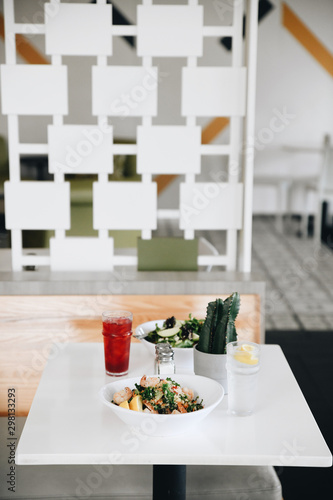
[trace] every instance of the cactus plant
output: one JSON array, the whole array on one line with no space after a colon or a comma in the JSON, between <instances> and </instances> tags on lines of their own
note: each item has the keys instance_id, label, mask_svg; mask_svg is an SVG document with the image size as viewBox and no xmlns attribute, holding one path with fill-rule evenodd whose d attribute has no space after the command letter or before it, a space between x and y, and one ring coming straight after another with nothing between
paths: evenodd
<instances>
[{"instance_id":1,"label":"cactus plant","mask_svg":"<svg viewBox=\"0 0 333 500\"><path fill-rule=\"evenodd\" d=\"M227 343L237 340L237 334L235 326L235 320L238 314L240 306L240 297L238 292L233 292L227 299L223 300L219 298L212 302L208 303L206 318L202 328L197 348L201 352L216 354L225 354Z\"/></svg>"}]
</instances>

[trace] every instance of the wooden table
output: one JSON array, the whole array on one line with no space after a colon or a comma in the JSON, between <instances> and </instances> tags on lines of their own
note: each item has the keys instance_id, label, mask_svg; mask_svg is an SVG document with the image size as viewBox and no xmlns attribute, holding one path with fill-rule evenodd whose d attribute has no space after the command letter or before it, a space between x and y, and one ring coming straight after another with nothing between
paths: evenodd
<instances>
[{"instance_id":1,"label":"wooden table","mask_svg":"<svg viewBox=\"0 0 333 500\"><path fill-rule=\"evenodd\" d=\"M99 389L114 378L105 376L103 346L97 343L56 344L44 371L16 452L16 464L140 464L169 465L203 464L208 465L262 465L328 467L332 465L332 455L302 394L291 370L279 346L262 345L262 362L259 380L259 397L256 412L248 417L237 417L227 414L227 396L193 434L164 438L139 435L135 430L127 428L98 398ZM153 371L153 359L142 344L132 344L129 376L139 376Z\"/></svg>"}]
</instances>

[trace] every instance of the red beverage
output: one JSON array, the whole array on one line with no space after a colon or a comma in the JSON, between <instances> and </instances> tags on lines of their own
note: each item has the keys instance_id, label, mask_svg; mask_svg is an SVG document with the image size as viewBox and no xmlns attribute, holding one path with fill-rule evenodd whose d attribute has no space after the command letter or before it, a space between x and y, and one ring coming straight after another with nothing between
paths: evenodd
<instances>
[{"instance_id":1,"label":"red beverage","mask_svg":"<svg viewBox=\"0 0 333 500\"><path fill-rule=\"evenodd\" d=\"M102 314L103 324L103 332L104 344L105 362L106 374L116 376L126 375L128 372L130 348L132 329L132 315L130 312L122 311L108 311Z\"/></svg>"}]
</instances>

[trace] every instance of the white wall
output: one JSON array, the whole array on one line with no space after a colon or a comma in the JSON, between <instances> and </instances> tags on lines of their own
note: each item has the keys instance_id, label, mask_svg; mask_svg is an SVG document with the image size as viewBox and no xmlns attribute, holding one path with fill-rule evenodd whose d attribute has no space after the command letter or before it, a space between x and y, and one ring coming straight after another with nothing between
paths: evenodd
<instances>
[{"instance_id":1,"label":"white wall","mask_svg":"<svg viewBox=\"0 0 333 500\"><path fill-rule=\"evenodd\" d=\"M255 166L256 176L264 173L275 175L284 170L286 178L291 171L300 176L315 175L321 167L321 159L316 153L309 153L307 158L303 155L297 156L297 152L289 154L289 158L282 157L280 163L275 160L280 153L275 150L284 145L303 146L317 148L321 146L325 134L330 134L333 141L333 78L297 40L282 26L282 2L275 0L276 8L260 24L258 46L258 61L256 130L257 146ZM322 43L333 53L333 0L287 0L287 4ZM276 208L276 189L255 187L254 196L254 210L258 213L274 212ZM272 133L271 138L267 130L275 113L284 109L289 116L281 131ZM302 209L302 198L295 196L293 202L295 211ZM315 210L315 198L312 198L311 211Z\"/></svg>"},{"instance_id":2,"label":"white wall","mask_svg":"<svg viewBox=\"0 0 333 500\"><path fill-rule=\"evenodd\" d=\"M270 119L274 116L274 109L282 110L285 106L289 114L295 115L281 133L276 133L271 145L282 144L320 144L325 133L333 132L333 78L301 45L282 25L281 20L282 16L281 7L282 2L274 0L276 7L260 24L258 46L257 114L256 119L256 129L258 134L261 128L269 126ZM287 3L308 27L333 54L333 0L288 0Z\"/></svg>"}]
</instances>

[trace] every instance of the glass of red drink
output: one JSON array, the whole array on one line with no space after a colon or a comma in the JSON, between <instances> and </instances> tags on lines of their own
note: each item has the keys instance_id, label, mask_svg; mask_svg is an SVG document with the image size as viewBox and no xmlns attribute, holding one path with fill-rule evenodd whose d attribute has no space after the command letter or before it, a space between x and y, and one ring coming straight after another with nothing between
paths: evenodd
<instances>
[{"instance_id":1,"label":"glass of red drink","mask_svg":"<svg viewBox=\"0 0 333 500\"><path fill-rule=\"evenodd\" d=\"M105 361L105 367L107 375L118 376L128 375L129 358L132 329L132 313L127 311L105 311L102 315Z\"/></svg>"}]
</instances>

